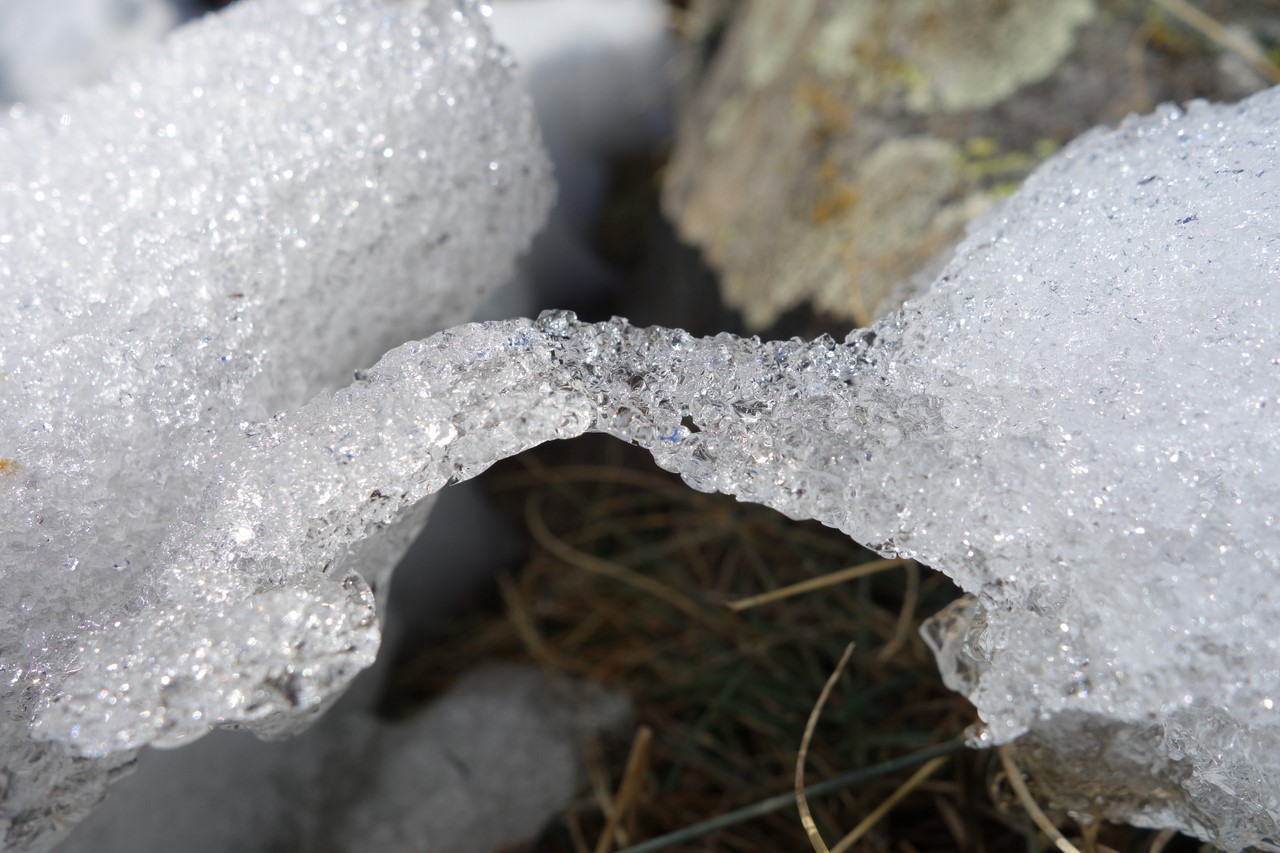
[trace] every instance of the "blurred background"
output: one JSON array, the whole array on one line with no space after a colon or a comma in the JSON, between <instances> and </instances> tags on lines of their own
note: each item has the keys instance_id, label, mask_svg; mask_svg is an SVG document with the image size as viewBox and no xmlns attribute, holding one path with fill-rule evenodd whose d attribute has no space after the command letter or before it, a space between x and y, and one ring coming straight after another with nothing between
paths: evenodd
<instances>
[{"instance_id":1,"label":"blurred background","mask_svg":"<svg viewBox=\"0 0 1280 853\"><path fill-rule=\"evenodd\" d=\"M178 751L148 751L97 812L77 828L61 850L287 850L756 851L811 850L791 793L800 738L818 695L850 640L857 646L818 723L807 761L815 824L832 841L858 825L861 848L883 851L1032 851L1051 846L1018 802L997 759L954 746L977 719L967 702L943 689L919 628L960 595L946 578L910 561L880 559L834 531L686 488L638 450L592 435L527 453L443 494L420 541L396 572L380 661L322 721L298 739L271 744L223 731ZM516 58L556 168L560 202L512 282L483 308L479 319L529 316L549 307L685 328L696 334L847 335L924 289L972 220L993 214L1035 166L1091 127L1194 98L1233 101L1280 81L1280 2L1250 0L493 0L492 26ZM0 104L54 102L66 89L103 79L117 62L223 3L180 0L0 0ZM629 711L595 693L549 694L595 716L570 720L536 688L512 695L555 734L530 765L476 757L465 744L542 737L480 702L446 725L430 710L459 683L490 699L523 682L515 669L487 682L466 675L497 661L597 685ZM1199 850L1198 841L1050 811L1048 816L1085 851ZM536 769L566 755L574 770L556 798ZM463 811L474 827L452 841L432 827ZM415 744L432 737L455 743L418 760ZM498 827L518 811L521 819L483 843L475 826ZM926 758L946 755L928 778L913 775ZM832 581L805 593L790 588L818 577Z\"/></svg>"}]
</instances>

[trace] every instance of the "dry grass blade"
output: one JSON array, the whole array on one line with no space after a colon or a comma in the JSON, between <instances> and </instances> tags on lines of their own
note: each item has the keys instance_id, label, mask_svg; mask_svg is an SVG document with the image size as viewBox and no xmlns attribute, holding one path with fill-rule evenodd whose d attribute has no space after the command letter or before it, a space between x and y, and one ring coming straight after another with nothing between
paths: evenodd
<instances>
[{"instance_id":1,"label":"dry grass blade","mask_svg":"<svg viewBox=\"0 0 1280 853\"><path fill-rule=\"evenodd\" d=\"M1108 848L1100 848L1097 839L1100 828L1099 822L1077 816L1077 821L1081 827L1081 845L1084 849L1084 853L1100 853L1100 849L1110 849Z\"/></svg>"},{"instance_id":2,"label":"dry grass blade","mask_svg":"<svg viewBox=\"0 0 1280 853\"><path fill-rule=\"evenodd\" d=\"M998 749L999 757L1010 784L1020 803L1035 823L1054 843L1056 847L1064 853L1082 853L1074 845L1069 842L1047 817L1034 800L1022 778L1021 771L1014 761L1007 746Z\"/></svg>"},{"instance_id":3,"label":"dry grass blade","mask_svg":"<svg viewBox=\"0 0 1280 853\"><path fill-rule=\"evenodd\" d=\"M540 546L558 559L571 566L604 576L639 589L665 602L700 621L705 614L692 600L666 585L636 572L622 565L579 551L555 536L547 527L539 509L534 495L526 501L526 519L529 531Z\"/></svg>"},{"instance_id":4,"label":"dry grass blade","mask_svg":"<svg viewBox=\"0 0 1280 853\"><path fill-rule=\"evenodd\" d=\"M805 793L804 768L811 740L823 707L847 665L854 650L854 644L850 642L835 669L827 681L818 699L811 712L803 734L799 751L797 755L795 777L795 795L800 818L811 844L817 853L830 853L812 817Z\"/></svg>"},{"instance_id":5,"label":"dry grass blade","mask_svg":"<svg viewBox=\"0 0 1280 853\"><path fill-rule=\"evenodd\" d=\"M681 488L642 489L663 475L639 452L602 440L594 445L550 445L535 452L552 460L576 462L571 479L537 460L513 461L493 472L505 486L496 495L502 509L530 533L531 557L520 571L499 580L483 610L446 629L403 667L385 703L388 715L407 715L439 695L467 662L485 658L531 659L556 671L590 678L632 696L639 719L654 731L648 770L639 798L628 806L617 801L633 741L607 739L587 762L590 790L534 843L538 853L591 853L611 820L610 853L713 849L741 853L812 850L795 812L795 755L816 698L844 647L830 648L833 631L858 644L830 694L808 742L804 765L813 784L805 789L812 820L832 845L939 751L958 754L969 780L979 760L950 739L973 720L970 706L938 683L932 659L915 634L921 616L946 606L958 592L942 575L909 566L868 576L738 614L723 603L813 580L816 572L881 560L837 532L812 523L791 524L770 510ZM858 847L877 841L889 819L920 852L952 836L933 804L929 780L903 801ZM968 800L983 795L981 787L958 784L944 794L974 827L967 834L979 841L993 819ZM582 462L600 458L635 467L641 476L598 476L606 469ZM997 844L986 853L1016 853Z\"/></svg>"},{"instance_id":6,"label":"dry grass blade","mask_svg":"<svg viewBox=\"0 0 1280 853\"><path fill-rule=\"evenodd\" d=\"M509 576L500 574L497 578L498 588L511 624L531 657L545 665L554 668L567 668L567 663L554 650L550 648L538 632L533 619L529 616L516 586Z\"/></svg>"},{"instance_id":7,"label":"dry grass blade","mask_svg":"<svg viewBox=\"0 0 1280 853\"><path fill-rule=\"evenodd\" d=\"M742 599L728 604L729 608L735 611L741 611L789 598L908 564L910 561L902 559L886 559L873 561L844 569L777 589L758 595Z\"/></svg>"},{"instance_id":8,"label":"dry grass blade","mask_svg":"<svg viewBox=\"0 0 1280 853\"><path fill-rule=\"evenodd\" d=\"M775 796L634 845L620 853L656 853L701 839L716 831L758 820L765 816L782 811L796 803L796 794L792 792ZM898 757L869 767L865 767L810 786L806 790L806 797L825 796L888 774L940 755L964 751L964 740L957 739L928 747L916 753ZM760 836L757 832L752 834L753 838Z\"/></svg>"},{"instance_id":9,"label":"dry grass blade","mask_svg":"<svg viewBox=\"0 0 1280 853\"><path fill-rule=\"evenodd\" d=\"M859 840L863 837L904 798L949 760L949 756L940 756L932 760L920 768L900 787L865 818L829 852L831 853L846 853Z\"/></svg>"},{"instance_id":10,"label":"dry grass blade","mask_svg":"<svg viewBox=\"0 0 1280 853\"><path fill-rule=\"evenodd\" d=\"M647 772L653 733L649 726L641 726L637 732L630 751L623 778L614 801L614 808L594 849L594 853L608 853L613 847L615 837L623 819L639 797Z\"/></svg>"},{"instance_id":11,"label":"dry grass blade","mask_svg":"<svg viewBox=\"0 0 1280 853\"><path fill-rule=\"evenodd\" d=\"M1148 853L1161 853L1167 845L1177 834L1175 830L1169 829L1165 829L1155 836L1149 849Z\"/></svg>"},{"instance_id":12,"label":"dry grass blade","mask_svg":"<svg viewBox=\"0 0 1280 853\"><path fill-rule=\"evenodd\" d=\"M974 846L971 842L971 835L965 821L956 808L945 797L935 796L934 803L950 834L955 843L955 849L960 850L970 849Z\"/></svg>"},{"instance_id":13,"label":"dry grass blade","mask_svg":"<svg viewBox=\"0 0 1280 853\"><path fill-rule=\"evenodd\" d=\"M920 583L920 566L913 561L906 561L905 574L907 582L902 605L893 635L889 642L885 644L877 654L877 660L882 662L890 660L897 652L905 646L911 634L915 618L915 611L918 604Z\"/></svg>"},{"instance_id":14,"label":"dry grass blade","mask_svg":"<svg viewBox=\"0 0 1280 853\"><path fill-rule=\"evenodd\" d=\"M586 843L581 827L580 821L576 812L571 809L565 814L565 821L574 849L575 853L591 853Z\"/></svg>"},{"instance_id":15,"label":"dry grass blade","mask_svg":"<svg viewBox=\"0 0 1280 853\"><path fill-rule=\"evenodd\" d=\"M1217 20L1185 0L1152 0L1161 8L1223 48L1238 55L1257 71L1273 83L1280 83L1280 70L1252 41L1237 34Z\"/></svg>"}]
</instances>

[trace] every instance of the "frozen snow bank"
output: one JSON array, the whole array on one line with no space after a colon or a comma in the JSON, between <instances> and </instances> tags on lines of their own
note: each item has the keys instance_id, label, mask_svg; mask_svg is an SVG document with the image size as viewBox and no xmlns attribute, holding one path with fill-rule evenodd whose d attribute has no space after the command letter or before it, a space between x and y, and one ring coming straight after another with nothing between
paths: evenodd
<instances>
[{"instance_id":1,"label":"frozen snow bank","mask_svg":"<svg viewBox=\"0 0 1280 853\"><path fill-rule=\"evenodd\" d=\"M237 720L269 727L272 715L315 707L371 661L378 641L372 596L422 512L357 552L336 554L301 586L282 587L277 565L184 575L156 561L158 543L185 522L182 508L220 473L223 441L242 436L245 425L340 385L394 344L461 322L503 278L551 204L550 180L526 100L513 81L506 55L491 43L479 4L438 0L396 3L259 0L181 29L160 51L140 57L106 85L37 112L14 108L0 132L0 510L0 706L0 847L41 847L99 797L108 770L129 756L87 762L58 745L29 742L28 720L91 651L86 630L126 626L185 649L179 670L116 684L123 692L158 687L191 731L225 717L206 704L215 671L237 673L213 689L238 698ZM88 752L106 753L148 740L108 736ZM155 733L169 721L155 713Z\"/></svg>"},{"instance_id":2,"label":"frozen snow bank","mask_svg":"<svg viewBox=\"0 0 1280 853\"><path fill-rule=\"evenodd\" d=\"M1280 545L1274 532L1280 431L1280 311L1271 291L1278 272L1276 137L1280 89L1235 106L1171 110L1084 138L1035 175L987 230L968 239L931 293L845 343L692 338L680 331L583 324L566 315L462 327L398 348L350 387L225 441L217 481L157 551L166 586L146 616L99 627L36 726L39 733L94 751L195 732L210 721L245 715L242 672L257 672L260 652L244 644L271 611L230 614L216 603L228 575L285 598L311 589L335 557L430 493L535 443L596 429L639 444L697 488L722 491L830 524L886 553L912 555L948 573L977 598L956 632L937 631L944 671L978 706L994 743L1032 732L1040 742L1098 743L1091 780L1112 779L1102 806L1112 817L1184 828L1232 848L1276 837L1279 673L1275 666L1280 603L1273 591ZM198 649L212 637L223 654L204 662ZM191 685L187 693L166 690L165 677ZM324 691L303 675L294 692ZM185 635L157 627L181 619Z\"/></svg>"},{"instance_id":3,"label":"frozen snow bank","mask_svg":"<svg viewBox=\"0 0 1280 853\"><path fill-rule=\"evenodd\" d=\"M466 315L471 283L496 281L547 205L526 109L464 3L290 9L281 1L247 7L180 40L138 78L165 82L120 88L40 116L19 115L0 130L0 154L18 170L0 186L0 291L12 307L0 317L4 620L0 624L0 663L9 686L0 728L9 780L0 813L15 847L40 841L50 806L82 808L122 749L181 740L228 721L273 728L283 713L317 708L371 657L377 638L369 587L390 564L387 531L431 493L539 441L601 430L642 445L690 483L824 521L885 552L914 556L950 574L976 598L933 632L947 679L974 699L996 743L1030 732L1044 750L1098 744L1084 775L1107 783L1102 805L1113 817L1184 828L1232 848L1276 839L1280 805L1276 594L1280 313L1275 302L1280 94L1273 90L1238 106L1169 111L1082 139L1032 177L999 217L966 242L931 293L843 343L692 338L681 331L581 324L567 315L462 327L396 349L338 393L325 390L388 343ZM27 740L26 721L36 736L103 759L97 764ZM419 270L425 292L399 288ZM247 67L223 72L232 53Z\"/></svg>"}]
</instances>

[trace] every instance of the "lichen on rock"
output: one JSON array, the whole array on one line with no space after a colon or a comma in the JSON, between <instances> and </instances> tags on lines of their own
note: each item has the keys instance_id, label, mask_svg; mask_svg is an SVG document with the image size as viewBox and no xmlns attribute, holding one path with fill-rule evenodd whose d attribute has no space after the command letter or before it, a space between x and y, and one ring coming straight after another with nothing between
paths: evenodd
<instances>
[{"instance_id":1,"label":"lichen on rock","mask_svg":"<svg viewBox=\"0 0 1280 853\"><path fill-rule=\"evenodd\" d=\"M1266 84L1256 73L1245 84L1207 52L1193 63L1182 45L1174 52L1163 28L1116 0L892 2L873 0L816 0L806 3L747 3L736 6L709 69L697 78L664 187L664 206L684 239L698 246L720 276L723 298L754 329L765 329L791 310L809 306L826 316L863 325L899 304L914 279L928 280L972 222L1012 189L1047 155L1090 127L1153 108L1159 101L1199 97L1237 99ZM974 169L967 152L976 145L993 149L982 165L1000 168Z\"/></svg>"}]
</instances>

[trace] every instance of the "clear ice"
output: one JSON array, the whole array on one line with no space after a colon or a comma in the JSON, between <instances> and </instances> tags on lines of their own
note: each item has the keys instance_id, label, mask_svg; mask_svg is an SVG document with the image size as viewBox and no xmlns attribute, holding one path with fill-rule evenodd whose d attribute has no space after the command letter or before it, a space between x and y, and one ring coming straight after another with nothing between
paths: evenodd
<instances>
[{"instance_id":1,"label":"clear ice","mask_svg":"<svg viewBox=\"0 0 1280 853\"><path fill-rule=\"evenodd\" d=\"M488 8L466 0L346 1L251 0L189 26L100 85L37 109L13 107L0 126L0 532L0 850L44 849L101 796L107 778L130 763L130 747L149 740L167 742L221 720L277 730L280 712L316 708L373 659L378 639L372 595L423 518L425 508L350 554L332 555L300 584L281 584L292 566L200 566L197 575L157 561L162 543L194 525L194 499L219 478L228 440L238 449L248 425L345 384L392 346L461 322L502 281L550 207L553 189L529 106L483 22ZM86 730L54 744L34 713L59 697L62 679L82 669L99 630L132 632L155 653L152 681L126 676L83 708ZM106 734L107 709L129 706L151 731ZM168 697L148 711L129 699L135 689Z\"/></svg>"},{"instance_id":2,"label":"clear ice","mask_svg":"<svg viewBox=\"0 0 1280 853\"><path fill-rule=\"evenodd\" d=\"M952 576L970 595L929 629L945 678L978 706L990 744L1028 735L1029 747L1071 757L1061 799L1095 796L1107 817L1184 829L1228 848L1280 841L1280 696L1277 508L1280 311L1277 307L1280 89L1234 106L1171 109L1084 137L1044 166L1004 208L974 231L927 295L846 340L770 342L578 321L569 314L458 327L397 348L336 393L338 377L407 333L414 308L429 326L465 314L474 282L495 281L547 205L525 112L464 4L318 7L290 14L282 0L240 10L175 44L207 52L209 81L84 96L64 112L18 115L0 130L0 158L19 165L0 185L0 378L5 614L0 633L7 785L0 814L15 845L29 844L51 797L75 802L120 755L146 743L174 744L222 724L287 729L287 717L322 707L375 652L374 597L390 552L374 552L430 494L536 443L598 430L638 444L695 488L729 493L835 527L884 553L914 557ZM279 19L313 30L319 54L281 58ZM225 100L251 96L290 105L246 124ZM255 69L244 93L222 64L232 54Z\"/></svg>"}]
</instances>

